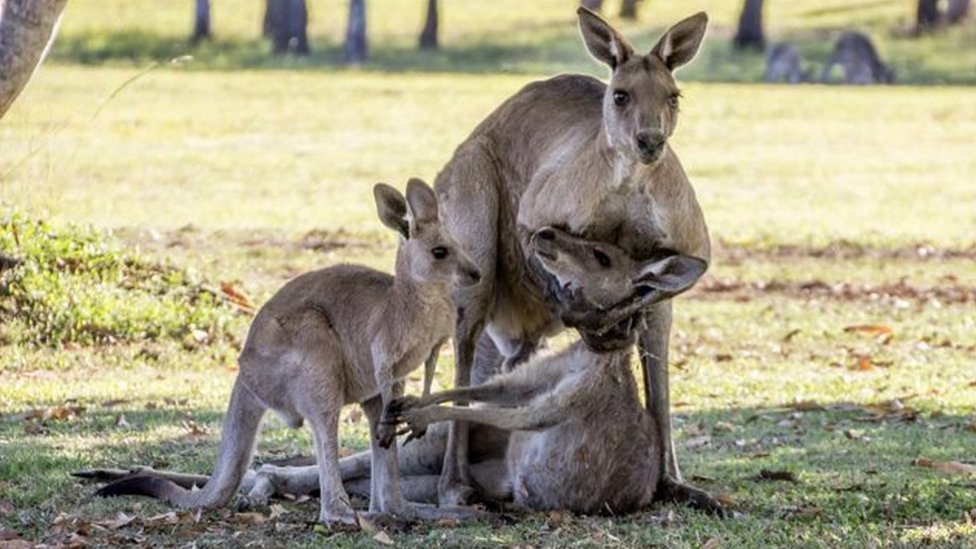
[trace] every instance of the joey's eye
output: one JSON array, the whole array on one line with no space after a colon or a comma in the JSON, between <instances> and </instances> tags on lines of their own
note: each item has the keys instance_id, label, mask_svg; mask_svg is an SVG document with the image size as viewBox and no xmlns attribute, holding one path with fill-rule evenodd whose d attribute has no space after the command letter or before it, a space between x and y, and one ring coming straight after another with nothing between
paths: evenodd
<instances>
[{"instance_id":1,"label":"joey's eye","mask_svg":"<svg viewBox=\"0 0 976 549\"><path fill-rule=\"evenodd\" d=\"M671 109L678 109L679 105L679 99L680 95L678 94L674 94L670 96L668 100L668 104Z\"/></svg>"},{"instance_id":2,"label":"joey's eye","mask_svg":"<svg viewBox=\"0 0 976 549\"><path fill-rule=\"evenodd\" d=\"M602 267L607 268L611 267L612 262L610 258L607 254L600 250L594 248L593 253L594 257Z\"/></svg>"},{"instance_id":3,"label":"joey's eye","mask_svg":"<svg viewBox=\"0 0 976 549\"><path fill-rule=\"evenodd\" d=\"M613 98L615 105L619 106L623 106L627 104L630 100L630 96L627 92L620 90L615 90L613 93Z\"/></svg>"},{"instance_id":4,"label":"joey's eye","mask_svg":"<svg viewBox=\"0 0 976 549\"><path fill-rule=\"evenodd\" d=\"M445 259L450 254L447 248L442 246L438 246L431 249L431 253L435 259L440 260Z\"/></svg>"}]
</instances>

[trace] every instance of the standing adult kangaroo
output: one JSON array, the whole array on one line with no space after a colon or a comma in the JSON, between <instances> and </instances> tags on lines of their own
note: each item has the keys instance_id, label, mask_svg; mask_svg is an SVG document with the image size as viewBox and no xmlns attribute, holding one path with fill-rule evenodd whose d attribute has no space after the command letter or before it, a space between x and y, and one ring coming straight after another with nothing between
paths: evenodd
<instances>
[{"instance_id":1,"label":"standing adult kangaroo","mask_svg":"<svg viewBox=\"0 0 976 549\"><path fill-rule=\"evenodd\" d=\"M613 326L635 318L641 323L639 337L648 408L662 430L664 471L658 493L721 513L721 506L704 492L683 484L671 437L667 362L673 292L653 291L639 294L609 310L581 309L526 254L528 237L539 227L553 226L585 238L615 244L639 261L664 251L710 260L710 244L706 226L693 190L668 140L676 126L680 94L672 72L694 58L707 27L707 16L700 12L672 26L647 54L641 54L602 18L582 7L578 12L581 33L589 53L612 69L609 83L584 75L564 75L529 84L490 114L457 149L435 182L444 225L484 275L479 283L459 290L456 296L459 312L455 336L456 386L469 386L477 348L491 347L478 341L484 330L501 353L507 369L525 360L542 340L567 325L579 328L584 337L596 338ZM462 503L471 493L467 463L468 427L458 422L452 426L439 489L441 503ZM474 375L483 378L489 365L479 358Z\"/></svg>"}]
</instances>

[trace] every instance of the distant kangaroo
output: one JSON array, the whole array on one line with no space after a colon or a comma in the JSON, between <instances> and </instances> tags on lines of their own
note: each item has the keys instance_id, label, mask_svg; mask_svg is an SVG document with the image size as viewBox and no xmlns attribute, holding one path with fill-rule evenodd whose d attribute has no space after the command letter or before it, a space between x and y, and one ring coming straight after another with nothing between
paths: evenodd
<instances>
[{"instance_id":1,"label":"distant kangaroo","mask_svg":"<svg viewBox=\"0 0 976 549\"><path fill-rule=\"evenodd\" d=\"M451 335L455 310L449 294L453 284L473 284L481 275L438 221L438 204L431 188L415 178L407 184L406 198L396 189L379 183L374 189L380 221L400 234L395 277L363 266L340 265L302 275L285 285L257 313L238 361L240 369L226 413L218 458L212 477L200 491L190 491L157 475L139 475L104 487L98 494L105 496L139 494L155 497L184 508L223 505L235 494L251 462L260 421L268 408L276 411L290 427L298 427L307 419L313 432L318 464L315 480L321 491L320 522L355 524L356 518L343 487L338 462L338 421L343 404L360 402L370 422L372 449L371 511L392 513L407 518L468 517L472 511L416 505L403 499L397 472L397 447L384 450L379 443L395 434L391 427L379 425L383 407L402 392L402 378L427 359L429 377L439 346ZM268 485L251 488L259 498L267 495Z\"/></svg>"},{"instance_id":2,"label":"distant kangaroo","mask_svg":"<svg viewBox=\"0 0 976 549\"><path fill-rule=\"evenodd\" d=\"M637 259L647 259L664 250L709 261L710 246L707 228L693 190L668 140L676 127L680 94L672 72L692 59L701 45L708 19L702 12L673 25L647 54L641 54L603 19L582 7L578 11L581 34L590 53L612 70L609 84L584 75L564 75L529 84L490 114L457 149L435 182L444 225L483 273L480 283L457 290L459 313L455 335L456 387L469 386L473 373L482 380L495 365L474 355L476 347L491 349L491 345L478 339L484 330L504 357L504 369L510 369L530 355L545 338L559 331L564 324L579 328L583 336L595 341L626 318L637 318L647 404L663 435L666 493L720 513L721 505L707 494L683 484L671 440L667 357L671 320L670 298L679 292L663 290L641 294L609 311L591 309L563 294L553 280L525 250L529 235L543 226L553 226L588 239L615 244ZM468 436L463 421L452 427L440 488L441 503L460 503L471 494L467 452Z\"/></svg>"},{"instance_id":3,"label":"distant kangaroo","mask_svg":"<svg viewBox=\"0 0 976 549\"><path fill-rule=\"evenodd\" d=\"M532 357L526 367L494 377L484 384L423 397L396 400L386 409L384 421L409 425L412 437L422 435L430 424L451 419L472 420L472 473L489 500L514 500L519 507L538 510L563 509L585 513L626 513L649 505L655 497L662 466L660 433L652 417L641 405L631 365L635 336L619 337L614 348L593 349L583 340L556 354ZM694 282L706 269L705 261L677 254L637 263L616 246L583 240L554 229L543 228L531 240L531 252L539 258L541 267L553 275L564 289L596 307L610 307L636 292L667 290L676 292ZM404 495L415 501L436 500L438 478L446 444L445 432L436 425L418 441L404 444L399 455ZM276 495L311 493L317 486L317 471L311 467L265 466L247 476L244 484L274 486ZM346 488L361 495L370 483L369 451L339 461ZM185 486L206 481L203 477L147 470L142 472L168 478ZM489 404L478 408L450 408L435 405L458 399ZM79 475L103 479L117 478L129 471L101 470Z\"/></svg>"},{"instance_id":4,"label":"distant kangaroo","mask_svg":"<svg viewBox=\"0 0 976 549\"><path fill-rule=\"evenodd\" d=\"M803 58L798 49L791 43L784 42L777 44L770 49L767 55L764 81L771 83L783 83L794 84L813 81L812 71L803 69Z\"/></svg>"},{"instance_id":5,"label":"distant kangaroo","mask_svg":"<svg viewBox=\"0 0 976 549\"><path fill-rule=\"evenodd\" d=\"M842 66L844 71L844 82L848 84L863 85L880 83L885 84L893 84L895 79L894 71L882 62L869 37L859 32L846 32L841 34L836 43L833 52L823 68L820 79L824 83L830 82L830 74L836 64Z\"/></svg>"}]
</instances>

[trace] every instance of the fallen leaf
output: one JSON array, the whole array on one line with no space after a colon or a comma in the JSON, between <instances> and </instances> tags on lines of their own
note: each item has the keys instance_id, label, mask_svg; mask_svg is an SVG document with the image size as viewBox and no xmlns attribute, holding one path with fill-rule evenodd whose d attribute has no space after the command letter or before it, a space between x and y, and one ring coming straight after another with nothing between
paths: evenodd
<instances>
[{"instance_id":1,"label":"fallen leaf","mask_svg":"<svg viewBox=\"0 0 976 549\"><path fill-rule=\"evenodd\" d=\"M715 424L714 429L715 431L728 432L734 432L738 430L738 426L728 422L720 421Z\"/></svg>"},{"instance_id":2,"label":"fallen leaf","mask_svg":"<svg viewBox=\"0 0 976 549\"><path fill-rule=\"evenodd\" d=\"M183 422L182 426L189 431L185 436L196 437L200 437L209 434L209 430L206 426L199 424L194 420L190 419Z\"/></svg>"},{"instance_id":3,"label":"fallen leaf","mask_svg":"<svg viewBox=\"0 0 976 549\"><path fill-rule=\"evenodd\" d=\"M179 522L179 517L175 511L171 511L169 512L153 516L147 519L146 518L146 522L153 523L161 522L167 524L175 524Z\"/></svg>"},{"instance_id":4,"label":"fallen leaf","mask_svg":"<svg viewBox=\"0 0 976 549\"><path fill-rule=\"evenodd\" d=\"M548 529L553 530L559 527L565 520L565 513L559 510L554 510L549 512L546 521L546 525Z\"/></svg>"},{"instance_id":5,"label":"fallen leaf","mask_svg":"<svg viewBox=\"0 0 976 549\"><path fill-rule=\"evenodd\" d=\"M92 522L93 525L102 527L111 530L117 530L131 523L135 520L136 516L129 516L122 512L119 512L114 520L106 521L98 521Z\"/></svg>"},{"instance_id":6,"label":"fallen leaf","mask_svg":"<svg viewBox=\"0 0 976 549\"><path fill-rule=\"evenodd\" d=\"M371 538L381 544L388 545L393 545L394 543L388 534L384 531L380 531L375 535Z\"/></svg>"},{"instance_id":7,"label":"fallen leaf","mask_svg":"<svg viewBox=\"0 0 976 549\"><path fill-rule=\"evenodd\" d=\"M357 519L359 528L364 532L368 534L372 534L380 531L378 527L370 520L361 514L357 514Z\"/></svg>"},{"instance_id":8,"label":"fallen leaf","mask_svg":"<svg viewBox=\"0 0 976 549\"><path fill-rule=\"evenodd\" d=\"M721 546L721 542L719 538L711 538L702 545L702 549L716 549Z\"/></svg>"},{"instance_id":9,"label":"fallen leaf","mask_svg":"<svg viewBox=\"0 0 976 549\"><path fill-rule=\"evenodd\" d=\"M867 335L876 336L888 334L892 334L892 329L888 326L868 324L864 324L862 325L855 325L847 326L842 330L847 333L859 333Z\"/></svg>"},{"instance_id":10,"label":"fallen leaf","mask_svg":"<svg viewBox=\"0 0 976 549\"><path fill-rule=\"evenodd\" d=\"M857 364L857 369L861 371L868 371L873 369L874 367L870 358L871 357L859 357Z\"/></svg>"},{"instance_id":11,"label":"fallen leaf","mask_svg":"<svg viewBox=\"0 0 976 549\"><path fill-rule=\"evenodd\" d=\"M262 524L266 521L266 517L261 512L243 512L241 513L237 513L233 516L237 522L254 525Z\"/></svg>"},{"instance_id":12,"label":"fallen leaf","mask_svg":"<svg viewBox=\"0 0 976 549\"><path fill-rule=\"evenodd\" d=\"M709 445L711 442L711 435L702 435L687 439L684 443L684 447L691 449L695 449L703 447Z\"/></svg>"},{"instance_id":13,"label":"fallen leaf","mask_svg":"<svg viewBox=\"0 0 976 549\"><path fill-rule=\"evenodd\" d=\"M951 474L967 474L971 475L976 474L976 465L955 461L938 461L920 457L912 461L912 465L920 467L930 468L939 472Z\"/></svg>"},{"instance_id":14,"label":"fallen leaf","mask_svg":"<svg viewBox=\"0 0 976 549\"><path fill-rule=\"evenodd\" d=\"M275 520L284 515L288 513L288 512L282 505L278 504L272 504L269 508L270 515L268 519Z\"/></svg>"},{"instance_id":15,"label":"fallen leaf","mask_svg":"<svg viewBox=\"0 0 976 549\"><path fill-rule=\"evenodd\" d=\"M798 480L795 474L791 471L762 469L757 477L757 480L768 481L784 481L796 483Z\"/></svg>"},{"instance_id":16,"label":"fallen leaf","mask_svg":"<svg viewBox=\"0 0 976 549\"><path fill-rule=\"evenodd\" d=\"M255 307L251 299L242 291L237 288L230 282L220 282L220 288L221 292L225 298L243 312L250 314L255 313Z\"/></svg>"},{"instance_id":17,"label":"fallen leaf","mask_svg":"<svg viewBox=\"0 0 976 549\"><path fill-rule=\"evenodd\" d=\"M731 495L719 492L714 495L715 499L724 506L727 507L733 508L738 505L738 501L734 498Z\"/></svg>"},{"instance_id":18,"label":"fallen leaf","mask_svg":"<svg viewBox=\"0 0 976 549\"><path fill-rule=\"evenodd\" d=\"M435 524L437 527L444 528L454 528L459 526L461 522L457 519L447 518L443 518L436 521Z\"/></svg>"},{"instance_id":19,"label":"fallen leaf","mask_svg":"<svg viewBox=\"0 0 976 549\"><path fill-rule=\"evenodd\" d=\"M783 342L789 342L796 336L802 332L802 330L798 328L796 328L787 333L782 339Z\"/></svg>"}]
</instances>

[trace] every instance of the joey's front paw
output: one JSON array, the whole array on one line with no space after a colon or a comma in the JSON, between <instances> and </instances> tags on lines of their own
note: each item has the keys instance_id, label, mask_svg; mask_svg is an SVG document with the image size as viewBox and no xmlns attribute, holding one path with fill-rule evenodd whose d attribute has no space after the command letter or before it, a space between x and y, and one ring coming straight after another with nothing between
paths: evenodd
<instances>
[{"instance_id":1,"label":"joey's front paw","mask_svg":"<svg viewBox=\"0 0 976 549\"><path fill-rule=\"evenodd\" d=\"M389 448L394 442L397 435L397 427L395 423L391 423L381 422L376 428L375 437L380 447L385 448Z\"/></svg>"},{"instance_id":2,"label":"joey's front paw","mask_svg":"<svg viewBox=\"0 0 976 549\"><path fill-rule=\"evenodd\" d=\"M427 428L432 421L429 415L430 407L423 407L405 406L394 411L392 405L388 409L382 424L395 430L397 434L408 434L404 444L414 439L419 438L425 435ZM405 428L399 428L397 427L404 424Z\"/></svg>"},{"instance_id":3,"label":"joey's front paw","mask_svg":"<svg viewBox=\"0 0 976 549\"><path fill-rule=\"evenodd\" d=\"M399 418L405 410L412 408L416 408L422 405L420 399L413 396L407 395L393 400L385 407L383 417L383 423L394 424L400 423Z\"/></svg>"}]
</instances>

